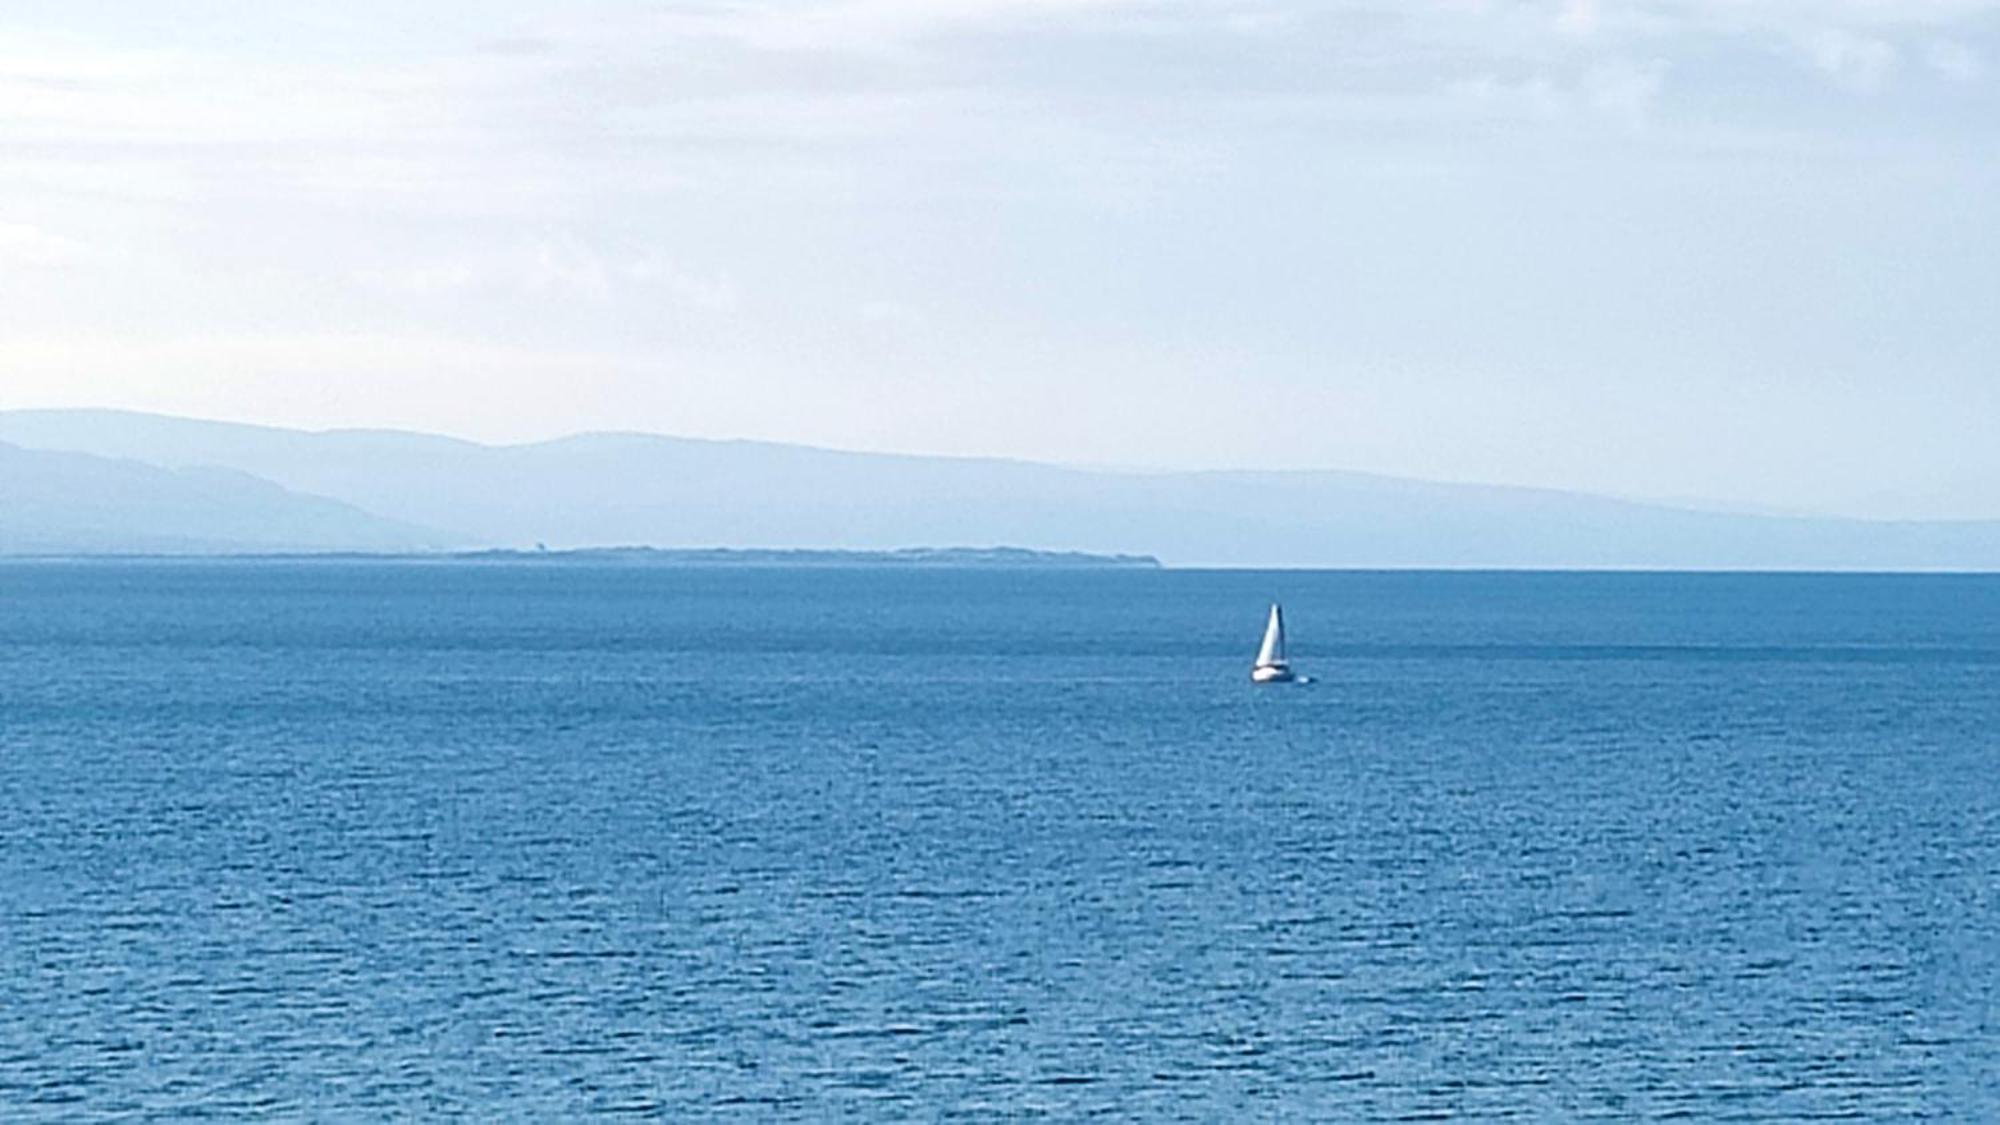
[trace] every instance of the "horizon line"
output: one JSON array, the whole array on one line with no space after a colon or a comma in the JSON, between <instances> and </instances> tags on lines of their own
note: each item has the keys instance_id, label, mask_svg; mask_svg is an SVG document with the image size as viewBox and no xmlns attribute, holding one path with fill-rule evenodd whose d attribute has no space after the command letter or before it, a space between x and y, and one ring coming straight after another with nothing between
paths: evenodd
<instances>
[{"instance_id":1,"label":"horizon line","mask_svg":"<svg viewBox=\"0 0 2000 1125\"><path fill-rule=\"evenodd\" d=\"M98 552L0 553L0 566L59 563L88 564L146 563L189 564L298 563L421 564L584 563L594 553L647 552L668 556L761 555L814 555L853 556L818 562L795 562L689 558L684 561L663 560L657 568L763 569L1002 570L1013 572L1053 571L1422 575L1460 575L1910 577L2000 578L2000 566L1985 570L1960 567L1853 567L1581 565L1513 566L1501 564L1452 564L1252 565L1171 563L1148 553L1110 553L1018 547L903 547L878 549L827 547L658 547L626 546L549 549L494 548L393 552L343 551ZM1015 551L1046 557L1045 561L1010 564L977 560L926 562L891 561L898 552ZM1062 556L1076 556L1096 561L1065 564Z\"/></svg>"}]
</instances>

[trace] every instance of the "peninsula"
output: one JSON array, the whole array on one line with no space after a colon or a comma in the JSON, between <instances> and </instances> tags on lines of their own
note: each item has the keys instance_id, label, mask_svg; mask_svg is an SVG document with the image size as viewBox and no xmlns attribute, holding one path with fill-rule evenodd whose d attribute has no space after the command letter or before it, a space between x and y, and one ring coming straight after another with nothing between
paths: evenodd
<instances>
[{"instance_id":1,"label":"peninsula","mask_svg":"<svg viewBox=\"0 0 2000 1125\"><path fill-rule=\"evenodd\" d=\"M781 566L878 567L1160 568L1162 562L1152 555L1118 554L1037 550L1014 547L920 547L886 550L614 547L565 550L487 550L415 557L442 558L455 561L530 564L550 561L630 566Z\"/></svg>"}]
</instances>

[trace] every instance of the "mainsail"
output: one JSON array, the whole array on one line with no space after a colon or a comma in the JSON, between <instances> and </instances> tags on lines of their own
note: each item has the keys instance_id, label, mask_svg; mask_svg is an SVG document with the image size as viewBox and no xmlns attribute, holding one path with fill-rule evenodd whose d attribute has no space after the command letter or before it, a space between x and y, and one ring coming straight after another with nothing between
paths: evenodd
<instances>
[{"instance_id":1,"label":"mainsail","mask_svg":"<svg viewBox=\"0 0 2000 1125\"><path fill-rule=\"evenodd\" d=\"M1284 667L1286 663L1284 629L1281 609L1275 602L1271 608L1267 625L1254 667Z\"/></svg>"}]
</instances>

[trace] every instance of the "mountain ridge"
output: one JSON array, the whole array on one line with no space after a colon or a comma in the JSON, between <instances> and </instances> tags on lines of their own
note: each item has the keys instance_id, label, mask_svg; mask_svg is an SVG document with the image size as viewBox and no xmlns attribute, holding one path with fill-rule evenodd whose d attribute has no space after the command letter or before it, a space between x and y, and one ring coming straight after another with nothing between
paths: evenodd
<instances>
[{"instance_id":1,"label":"mountain ridge","mask_svg":"<svg viewBox=\"0 0 2000 1125\"><path fill-rule=\"evenodd\" d=\"M1157 555L1172 565L1682 569L2000 569L2000 521L1877 521L1727 512L1549 488L1433 481L1343 470L1091 470L1000 458L881 454L747 440L686 438L631 431L598 431L515 445L490 445L447 436L384 429L296 430L120 411L0 411L0 442L126 459L166 468L219 467L247 474L304 496L323 497L471 548L608 547L889 550L921 543L1008 543L1052 551Z\"/></svg>"},{"instance_id":2,"label":"mountain ridge","mask_svg":"<svg viewBox=\"0 0 2000 1125\"><path fill-rule=\"evenodd\" d=\"M299 493L250 474L219 467L165 468L133 460L58 450L33 450L0 440L0 554L223 554L277 550L315 551L359 545L382 551L416 551L452 542L448 536L379 517L333 499Z\"/></svg>"},{"instance_id":3,"label":"mountain ridge","mask_svg":"<svg viewBox=\"0 0 2000 1125\"><path fill-rule=\"evenodd\" d=\"M716 438L620 429L589 430L516 442L495 442L393 427L334 427L317 429L205 419L110 408L35 408L0 411L0 437L13 421L124 419L236 431L256 431L275 436L333 439L391 439L494 452L571 448L599 443L636 444L664 442L696 446L790 452L853 459L1007 467L1122 478L1204 478L1301 482L1328 480L1371 482L1405 487L1478 490L1563 497L1665 511L1781 519L1822 520L1878 525L1984 525L2000 520L1966 519L1888 519L1851 517L1685 497L1625 496L1550 485L1455 480L1340 468L1170 468L1105 465L1082 466L1005 456L866 450L756 438Z\"/></svg>"}]
</instances>

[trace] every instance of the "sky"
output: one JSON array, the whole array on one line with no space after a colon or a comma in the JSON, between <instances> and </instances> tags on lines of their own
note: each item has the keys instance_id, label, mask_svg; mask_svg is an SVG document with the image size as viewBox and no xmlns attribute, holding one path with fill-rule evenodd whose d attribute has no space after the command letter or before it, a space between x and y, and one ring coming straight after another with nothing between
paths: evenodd
<instances>
[{"instance_id":1,"label":"sky","mask_svg":"<svg viewBox=\"0 0 2000 1125\"><path fill-rule=\"evenodd\" d=\"M307 427L396 426L506 442L607 428L1136 467L1332 468L1890 518L2000 518L2000 0L691 0L642 3L356 0L320 5L14 0L0 10L0 407L118 407Z\"/></svg>"}]
</instances>

